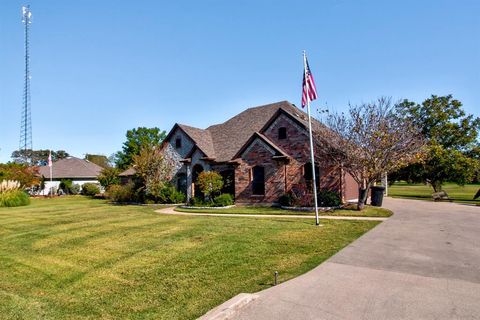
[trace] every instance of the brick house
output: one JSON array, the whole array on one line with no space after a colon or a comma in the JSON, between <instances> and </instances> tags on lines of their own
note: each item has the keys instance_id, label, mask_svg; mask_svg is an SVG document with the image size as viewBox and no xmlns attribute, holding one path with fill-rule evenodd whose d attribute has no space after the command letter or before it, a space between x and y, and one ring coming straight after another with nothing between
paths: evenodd
<instances>
[{"instance_id":1,"label":"brick house","mask_svg":"<svg viewBox=\"0 0 480 320\"><path fill-rule=\"evenodd\" d=\"M285 193L297 188L311 189L311 166L309 154L308 119L305 113L287 101L250 108L221 124L213 125L205 129L201 129L176 123L163 142L162 147L175 163L173 182L179 190L185 192L188 198L198 195L200 191L195 183L199 174L205 170L215 170L224 177L225 184L223 192L232 193L237 203L274 203ZM316 168L318 188L337 191L344 201L357 198L357 183L340 168L330 166L316 158L316 163L324 163ZM321 123L312 118L312 130L319 132L323 127Z\"/></svg>"}]
</instances>

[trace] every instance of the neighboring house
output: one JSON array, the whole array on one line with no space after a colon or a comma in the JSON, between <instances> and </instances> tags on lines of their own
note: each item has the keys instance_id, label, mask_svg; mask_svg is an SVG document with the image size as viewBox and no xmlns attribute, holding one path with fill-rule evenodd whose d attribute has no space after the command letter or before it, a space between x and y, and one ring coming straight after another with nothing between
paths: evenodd
<instances>
[{"instance_id":1,"label":"neighboring house","mask_svg":"<svg viewBox=\"0 0 480 320\"><path fill-rule=\"evenodd\" d=\"M130 168L122 172L118 175L120 179L121 184L126 184L134 179L136 172L137 171L133 168Z\"/></svg>"},{"instance_id":2,"label":"neighboring house","mask_svg":"<svg viewBox=\"0 0 480 320\"><path fill-rule=\"evenodd\" d=\"M312 176L309 152L308 119L305 113L287 101L280 102L248 109L225 122L202 129L176 123L167 136L162 145L166 154L173 158L175 163L173 183L190 198L201 193L196 183L200 172L212 170L219 172L224 178L225 184L223 192L231 193L239 203L274 203L284 194L294 189L312 190ZM331 166L316 158L316 164L322 163L321 167L317 165L318 188L337 191L344 201L357 198L357 185L352 178L340 168ZM316 132L327 129L319 122L312 118L312 128Z\"/></svg>"},{"instance_id":3,"label":"neighboring house","mask_svg":"<svg viewBox=\"0 0 480 320\"><path fill-rule=\"evenodd\" d=\"M45 186L44 190L40 191L40 194L46 195L50 192L51 188L58 190L61 180L66 179L72 180L73 184L83 185L85 183L98 183L98 177L103 168L87 160L80 159L75 157L68 157L54 162L52 163L52 181L50 181L50 167L46 166L41 166L39 169L39 175L44 177L45 181Z\"/></svg>"}]
</instances>

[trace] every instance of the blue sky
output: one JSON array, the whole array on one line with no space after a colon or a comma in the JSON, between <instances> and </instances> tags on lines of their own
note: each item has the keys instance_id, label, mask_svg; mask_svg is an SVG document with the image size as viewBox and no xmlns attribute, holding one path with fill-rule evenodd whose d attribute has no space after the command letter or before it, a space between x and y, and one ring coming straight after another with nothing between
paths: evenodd
<instances>
[{"instance_id":1,"label":"blue sky","mask_svg":"<svg viewBox=\"0 0 480 320\"><path fill-rule=\"evenodd\" d=\"M320 97L312 106L327 106L334 110L344 110L348 104L372 100L383 95L421 102L431 94L452 94L463 102L467 112L480 115L480 0L395 1L330 0L316 1L138 1L88 0L76 1L30 0L33 17L31 44L33 142L35 149L63 149L78 157L88 153L110 154L120 149L126 130L139 126L158 127L168 131L176 121L202 128L223 121L248 107L284 100L300 105L302 66L302 50L306 48ZM8 161L13 150L18 148L23 84L23 28L20 16L22 1L0 0L0 162Z\"/></svg>"}]
</instances>

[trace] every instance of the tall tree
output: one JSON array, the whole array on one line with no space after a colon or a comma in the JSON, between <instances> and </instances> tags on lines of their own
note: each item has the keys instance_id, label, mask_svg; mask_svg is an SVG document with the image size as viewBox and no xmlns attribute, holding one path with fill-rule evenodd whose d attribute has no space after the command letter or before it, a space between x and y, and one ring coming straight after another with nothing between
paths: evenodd
<instances>
[{"instance_id":1,"label":"tall tree","mask_svg":"<svg viewBox=\"0 0 480 320\"><path fill-rule=\"evenodd\" d=\"M443 183L449 181L462 185L473 180L478 169L478 162L475 158L476 150L478 150L478 131L480 127L480 118L466 114L462 107L462 103L451 96L437 96L433 95L421 104L405 100L399 105L399 109L404 119L413 122L421 131L428 143L426 155L423 160L402 169L395 173L394 178L414 182L421 182L430 184L435 192L441 191Z\"/></svg>"},{"instance_id":2,"label":"tall tree","mask_svg":"<svg viewBox=\"0 0 480 320\"><path fill-rule=\"evenodd\" d=\"M47 164L50 150L44 149L39 150L17 150L13 152L11 156L12 160L16 163L25 163L25 159L30 159L32 165L37 166L43 166ZM52 150L52 161L55 161L66 158L70 156L67 152L63 150L59 150L55 151Z\"/></svg>"},{"instance_id":3,"label":"tall tree","mask_svg":"<svg viewBox=\"0 0 480 320\"><path fill-rule=\"evenodd\" d=\"M116 166L121 169L126 169L133 164L133 160L134 156L140 154L140 150L145 147L152 147L160 145L166 136L166 131L161 131L158 127L153 128L139 127L138 128L127 131L126 136L127 140L123 143L122 150L117 153L115 157L116 162Z\"/></svg>"},{"instance_id":4,"label":"tall tree","mask_svg":"<svg viewBox=\"0 0 480 320\"><path fill-rule=\"evenodd\" d=\"M134 155L133 158L134 167L136 171L136 175L139 180L138 182L142 185L141 190L147 195L158 196L165 185L168 184L172 177L171 174L174 167L174 163L170 157L160 150L160 146L147 146L142 147L138 155Z\"/></svg>"},{"instance_id":5,"label":"tall tree","mask_svg":"<svg viewBox=\"0 0 480 320\"><path fill-rule=\"evenodd\" d=\"M88 154L85 155L85 160L87 160L98 165L103 168L107 168L110 167L110 163L108 158L104 155Z\"/></svg>"},{"instance_id":6,"label":"tall tree","mask_svg":"<svg viewBox=\"0 0 480 320\"><path fill-rule=\"evenodd\" d=\"M324 121L326 128L315 134L315 139L319 145L317 157L330 164L335 164L345 170L352 176L359 186L358 209L363 209L367 195L366 191L377 181L381 180L385 173L394 171L417 160L422 154L423 139L417 128L410 122L399 117L393 104L389 98L381 98L374 102L357 105L350 105L348 113L334 113L327 115Z\"/></svg>"}]
</instances>

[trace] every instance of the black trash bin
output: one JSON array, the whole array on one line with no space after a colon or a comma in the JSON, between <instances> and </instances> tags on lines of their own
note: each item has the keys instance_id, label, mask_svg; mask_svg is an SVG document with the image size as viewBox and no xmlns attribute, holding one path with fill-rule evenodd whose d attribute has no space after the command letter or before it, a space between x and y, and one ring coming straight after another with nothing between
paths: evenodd
<instances>
[{"instance_id":1,"label":"black trash bin","mask_svg":"<svg viewBox=\"0 0 480 320\"><path fill-rule=\"evenodd\" d=\"M385 187L381 186L372 186L371 189L371 205L381 207L383 202L383 198Z\"/></svg>"}]
</instances>

